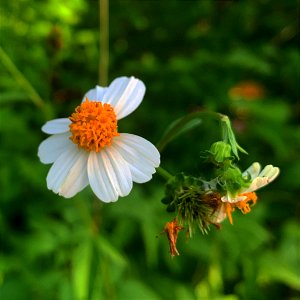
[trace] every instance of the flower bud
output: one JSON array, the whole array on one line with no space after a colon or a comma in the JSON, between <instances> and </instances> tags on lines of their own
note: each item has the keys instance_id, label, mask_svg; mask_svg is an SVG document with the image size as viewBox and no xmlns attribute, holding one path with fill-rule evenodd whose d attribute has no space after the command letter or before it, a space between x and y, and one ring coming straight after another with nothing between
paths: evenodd
<instances>
[{"instance_id":1,"label":"flower bud","mask_svg":"<svg viewBox=\"0 0 300 300\"><path fill-rule=\"evenodd\" d=\"M212 161L217 164L223 163L225 160L231 157L231 146L228 144L222 141L218 141L218 142L213 143L210 148L209 152L211 156Z\"/></svg>"}]
</instances>

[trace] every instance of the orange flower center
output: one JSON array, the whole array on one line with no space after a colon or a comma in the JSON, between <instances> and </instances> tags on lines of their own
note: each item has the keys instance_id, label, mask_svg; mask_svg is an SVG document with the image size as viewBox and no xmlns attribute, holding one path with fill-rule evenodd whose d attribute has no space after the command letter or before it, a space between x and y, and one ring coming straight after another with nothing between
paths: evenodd
<instances>
[{"instance_id":1,"label":"orange flower center","mask_svg":"<svg viewBox=\"0 0 300 300\"><path fill-rule=\"evenodd\" d=\"M68 118L73 122L69 125L72 136L69 138L80 147L88 151L94 151L99 152L103 148L108 145L109 146L113 137L119 135L117 128L118 128L116 115L113 109L110 104L99 102L95 102L89 101L87 97L86 100L81 105L76 108L74 113Z\"/></svg>"}]
</instances>

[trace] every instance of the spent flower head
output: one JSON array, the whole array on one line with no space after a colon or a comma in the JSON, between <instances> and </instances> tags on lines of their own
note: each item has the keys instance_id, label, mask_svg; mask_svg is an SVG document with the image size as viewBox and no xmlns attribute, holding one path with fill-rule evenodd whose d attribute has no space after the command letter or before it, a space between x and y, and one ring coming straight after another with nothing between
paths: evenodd
<instances>
[{"instance_id":1,"label":"spent flower head","mask_svg":"<svg viewBox=\"0 0 300 300\"><path fill-rule=\"evenodd\" d=\"M209 229L209 225L212 224L218 226L216 222L214 222L215 217L214 216L221 202L221 195L216 191L211 189L211 184L204 181L202 179L180 173L170 180L166 186L166 197L161 201L167 205L167 211L176 213L176 218L180 225L187 225L189 235L192 236L195 225L204 233L207 233Z\"/></svg>"}]
</instances>

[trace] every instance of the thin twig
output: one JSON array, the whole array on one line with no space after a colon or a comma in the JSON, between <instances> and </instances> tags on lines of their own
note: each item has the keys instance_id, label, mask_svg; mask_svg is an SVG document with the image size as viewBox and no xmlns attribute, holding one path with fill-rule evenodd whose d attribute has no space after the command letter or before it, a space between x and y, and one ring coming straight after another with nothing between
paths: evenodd
<instances>
[{"instance_id":1,"label":"thin twig","mask_svg":"<svg viewBox=\"0 0 300 300\"><path fill-rule=\"evenodd\" d=\"M100 50L99 57L99 84L102 86L107 86L108 80L109 55L109 0L99 0L99 9L100 23L99 21L100 27L99 33L100 35L100 42L99 46Z\"/></svg>"},{"instance_id":2,"label":"thin twig","mask_svg":"<svg viewBox=\"0 0 300 300\"><path fill-rule=\"evenodd\" d=\"M33 103L38 107L44 109L45 107L45 103L35 89L16 66L7 54L3 49L4 48L0 47L0 60L6 68L11 74L19 85L27 94Z\"/></svg>"}]
</instances>

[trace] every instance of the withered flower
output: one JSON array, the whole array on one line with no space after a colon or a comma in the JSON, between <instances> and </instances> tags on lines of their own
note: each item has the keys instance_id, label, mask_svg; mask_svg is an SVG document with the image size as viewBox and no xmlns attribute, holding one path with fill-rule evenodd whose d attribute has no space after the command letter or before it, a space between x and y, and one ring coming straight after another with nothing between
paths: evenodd
<instances>
[{"instance_id":1,"label":"withered flower","mask_svg":"<svg viewBox=\"0 0 300 300\"><path fill-rule=\"evenodd\" d=\"M181 226L180 226L177 221L176 219L175 219L170 222L167 222L164 228L164 232L166 233L169 243L170 251L171 256L173 257L177 255L179 255L176 245L177 240L179 231L183 230L185 228Z\"/></svg>"}]
</instances>

